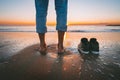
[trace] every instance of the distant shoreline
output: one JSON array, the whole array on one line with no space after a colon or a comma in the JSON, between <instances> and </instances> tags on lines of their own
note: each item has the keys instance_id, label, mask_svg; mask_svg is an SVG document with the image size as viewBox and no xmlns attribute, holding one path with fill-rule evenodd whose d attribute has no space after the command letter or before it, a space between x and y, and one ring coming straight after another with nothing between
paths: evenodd
<instances>
[{"instance_id":1,"label":"distant shoreline","mask_svg":"<svg viewBox=\"0 0 120 80\"><path fill-rule=\"evenodd\" d=\"M105 25L108 26L120 26L119 24L117 25Z\"/></svg>"}]
</instances>

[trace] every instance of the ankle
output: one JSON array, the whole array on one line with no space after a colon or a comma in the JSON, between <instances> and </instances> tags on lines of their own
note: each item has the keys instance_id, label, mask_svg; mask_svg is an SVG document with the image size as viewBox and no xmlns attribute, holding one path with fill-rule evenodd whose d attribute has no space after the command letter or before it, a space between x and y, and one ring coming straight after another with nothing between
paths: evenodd
<instances>
[{"instance_id":1,"label":"ankle","mask_svg":"<svg viewBox=\"0 0 120 80\"><path fill-rule=\"evenodd\" d=\"M58 44L58 49L63 49L63 47L64 49L63 44Z\"/></svg>"},{"instance_id":2,"label":"ankle","mask_svg":"<svg viewBox=\"0 0 120 80\"><path fill-rule=\"evenodd\" d=\"M45 43L41 43L40 46L41 47L42 47L46 48L46 44Z\"/></svg>"}]
</instances>

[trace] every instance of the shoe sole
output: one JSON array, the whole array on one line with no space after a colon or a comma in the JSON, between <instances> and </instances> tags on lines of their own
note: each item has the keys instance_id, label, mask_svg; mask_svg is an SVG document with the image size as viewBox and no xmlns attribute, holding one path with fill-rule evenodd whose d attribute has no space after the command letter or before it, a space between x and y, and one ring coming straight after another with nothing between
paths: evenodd
<instances>
[{"instance_id":1,"label":"shoe sole","mask_svg":"<svg viewBox=\"0 0 120 80\"><path fill-rule=\"evenodd\" d=\"M77 50L84 54L89 54L89 51L84 51L81 49L79 49Z\"/></svg>"},{"instance_id":2,"label":"shoe sole","mask_svg":"<svg viewBox=\"0 0 120 80\"><path fill-rule=\"evenodd\" d=\"M92 54L99 54L99 51L91 51Z\"/></svg>"}]
</instances>

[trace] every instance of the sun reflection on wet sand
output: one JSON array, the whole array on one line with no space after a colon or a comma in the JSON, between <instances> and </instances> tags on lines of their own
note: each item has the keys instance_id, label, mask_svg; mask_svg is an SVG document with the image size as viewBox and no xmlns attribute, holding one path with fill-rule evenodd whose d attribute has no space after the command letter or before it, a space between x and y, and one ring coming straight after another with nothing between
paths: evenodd
<instances>
[{"instance_id":1,"label":"sun reflection on wet sand","mask_svg":"<svg viewBox=\"0 0 120 80\"><path fill-rule=\"evenodd\" d=\"M40 46L39 45L39 40L37 34L33 33L10 33L2 32L0 35L0 45L1 43L0 49L1 53L0 54L2 57L6 56L10 58L8 60L0 59L1 60L0 67L0 77L2 77L2 79L11 79L15 80L19 78L21 80L80 80L104 80L108 79L117 80L119 79L119 71L120 65L119 67L120 61L119 63L120 55L119 56L120 48L120 38L118 37L120 33L71 33L67 32L64 44L66 51L64 55L59 56L57 53L57 33L47 33L46 36L46 40L48 49L48 53L45 55L41 55L40 52L36 51L35 48ZM98 56L84 56L80 54L77 50L77 46L80 41L81 37L86 37L89 39L93 37L97 38L100 44L100 55Z\"/></svg>"}]
</instances>

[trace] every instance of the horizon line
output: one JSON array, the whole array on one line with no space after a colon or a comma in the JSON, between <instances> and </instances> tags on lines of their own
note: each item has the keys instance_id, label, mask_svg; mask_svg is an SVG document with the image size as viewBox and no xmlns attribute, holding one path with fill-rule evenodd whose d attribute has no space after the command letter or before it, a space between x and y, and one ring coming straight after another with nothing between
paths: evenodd
<instances>
[{"instance_id":1,"label":"horizon line","mask_svg":"<svg viewBox=\"0 0 120 80\"><path fill-rule=\"evenodd\" d=\"M120 23L120 22L68 22L67 24L68 26L79 25L118 25L119 27ZM0 22L0 26L35 26L37 24L34 22ZM56 22L47 22L46 25L49 26L55 26L56 24Z\"/></svg>"}]
</instances>

